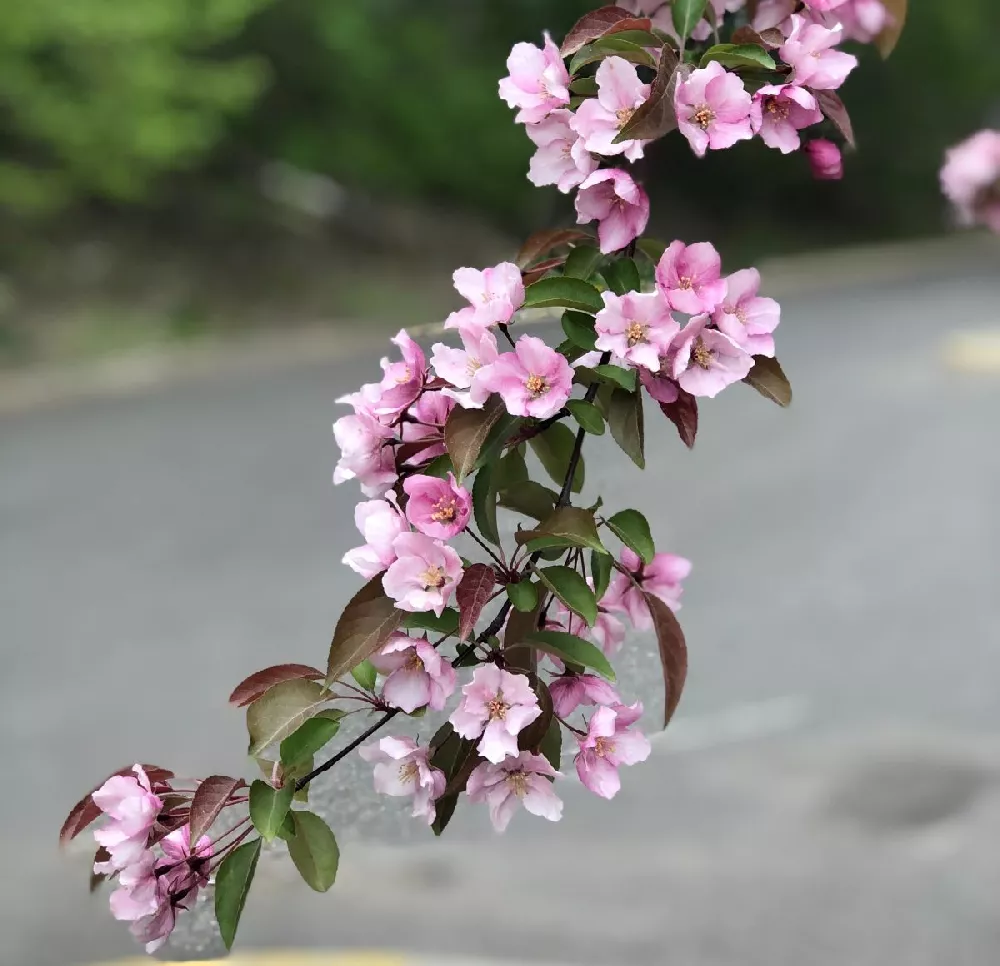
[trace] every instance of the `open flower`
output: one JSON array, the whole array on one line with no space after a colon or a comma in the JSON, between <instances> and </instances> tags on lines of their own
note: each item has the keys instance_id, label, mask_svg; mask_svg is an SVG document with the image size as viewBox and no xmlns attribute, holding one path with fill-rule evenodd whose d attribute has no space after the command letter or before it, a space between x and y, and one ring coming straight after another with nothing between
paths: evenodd
<instances>
[{"instance_id":1,"label":"open flower","mask_svg":"<svg viewBox=\"0 0 1000 966\"><path fill-rule=\"evenodd\" d=\"M753 136L751 117L753 102L742 81L737 75L728 71L716 60L704 67L694 70L688 77L677 84L674 98L679 128L698 157L703 157L708 149L724 149Z\"/></svg>"},{"instance_id":2,"label":"open flower","mask_svg":"<svg viewBox=\"0 0 1000 966\"><path fill-rule=\"evenodd\" d=\"M566 718L583 704L604 706L620 704L621 700L615 688L602 678L589 674L570 674L558 676L550 683L549 688L555 714L561 718Z\"/></svg>"},{"instance_id":3,"label":"open flower","mask_svg":"<svg viewBox=\"0 0 1000 966\"><path fill-rule=\"evenodd\" d=\"M146 849L149 835L163 806L163 800L152 792L149 778L141 765L136 764L133 769L135 777L118 775L111 777L91 795L94 804L110 819L105 825L94 832L95 841L109 852L109 860L94 865L94 872L108 874L121 870L140 861Z\"/></svg>"},{"instance_id":4,"label":"open flower","mask_svg":"<svg viewBox=\"0 0 1000 966\"><path fill-rule=\"evenodd\" d=\"M753 126L767 146L787 154L799 149L801 145L800 130L819 122L824 118L815 98L808 90L795 85L770 85L760 88L754 96Z\"/></svg>"},{"instance_id":5,"label":"open flower","mask_svg":"<svg viewBox=\"0 0 1000 966\"><path fill-rule=\"evenodd\" d=\"M445 792L446 778L443 772L429 764L429 749L418 746L412 739L403 737L388 737L380 740L377 744L364 747L358 752L365 761L374 762L374 785L376 792L395 797L413 796L412 817L425 819L428 825L433 824L436 814L435 801Z\"/></svg>"},{"instance_id":6,"label":"open flower","mask_svg":"<svg viewBox=\"0 0 1000 966\"><path fill-rule=\"evenodd\" d=\"M563 804L553 791L551 779L560 775L544 757L526 751L498 763L484 763L476 767L469 777L466 790L472 803L487 802L491 819L496 832L504 832L518 806L522 804L529 813L553 821L558 821L562 814Z\"/></svg>"},{"instance_id":7,"label":"open flower","mask_svg":"<svg viewBox=\"0 0 1000 966\"><path fill-rule=\"evenodd\" d=\"M776 354L773 333L780 322L780 306L774 299L759 297L760 275L756 269L751 268L735 272L726 278L726 296L711 318L714 324L737 345L751 355L772 357Z\"/></svg>"},{"instance_id":8,"label":"open flower","mask_svg":"<svg viewBox=\"0 0 1000 966\"><path fill-rule=\"evenodd\" d=\"M530 161L528 178L537 187L554 185L563 193L569 193L598 168L599 162L586 148L584 140L571 126L572 112L565 110L553 111L545 120L526 128L526 132L538 149Z\"/></svg>"},{"instance_id":9,"label":"open flower","mask_svg":"<svg viewBox=\"0 0 1000 966\"><path fill-rule=\"evenodd\" d=\"M463 699L449 719L457 734L466 739L482 738L478 746L479 753L493 764L503 761L505 757L518 755L517 734L542 714L537 698L526 676L501 670L491 663L477 668L474 672L472 681L463 687Z\"/></svg>"},{"instance_id":10,"label":"open flower","mask_svg":"<svg viewBox=\"0 0 1000 966\"><path fill-rule=\"evenodd\" d=\"M449 319L450 327L458 328L471 325L487 326L509 322L524 302L525 290L520 269L513 263L506 262L480 271L472 268L459 268L453 274L454 287L470 304L475 311L474 315L465 314Z\"/></svg>"},{"instance_id":11,"label":"open flower","mask_svg":"<svg viewBox=\"0 0 1000 966\"><path fill-rule=\"evenodd\" d=\"M595 328L597 335L596 348L602 352L609 351L617 358L636 366L641 366L653 371L659 371L661 356L666 354L672 340L680 330L679 324L670 313L670 307L660 292L645 294L631 292L621 297L605 291L602 296L606 307L596 315Z\"/></svg>"},{"instance_id":12,"label":"open flower","mask_svg":"<svg viewBox=\"0 0 1000 966\"><path fill-rule=\"evenodd\" d=\"M399 426L400 436L410 452L403 461L405 467L420 467L446 452L444 440L444 427L448 417L455 404L455 400L443 392L424 392L407 411L407 419Z\"/></svg>"},{"instance_id":13,"label":"open flower","mask_svg":"<svg viewBox=\"0 0 1000 966\"><path fill-rule=\"evenodd\" d=\"M792 16L792 31L779 53L782 59L793 68L791 83L800 86L808 86L814 89L838 89L858 63L856 56L835 49L843 41L843 29L838 25L833 30L812 22L797 14Z\"/></svg>"},{"instance_id":14,"label":"open flower","mask_svg":"<svg viewBox=\"0 0 1000 966\"><path fill-rule=\"evenodd\" d=\"M534 124L540 122L552 111L570 103L569 75L558 48L546 32L543 49L528 43L519 43L514 46L507 61L509 76L499 81L499 95L510 107L520 109L516 117L517 123Z\"/></svg>"},{"instance_id":15,"label":"open flower","mask_svg":"<svg viewBox=\"0 0 1000 966\"><path fill-rule=\"evenodd\" d=\"M572 390L573 368L563 356L536 337L524 335L519 338L513 352L503 354L486 370L481 378L482 388L501 394L509 414L545 419L557 413L567 401Z\"/></svg>"},{"instance_id":16,"label":"open flower","mask_svg":"<svg viewBox=\"0 0 1000 966\"><path fill-rule=\"evenodd\" d=\"M656 268L656 284L659 291L663 294L671 308L690 315L713 311L725 297L726 285L721 276L721 258L714 246L707 242L688 245L680 241L674 241L664 252Z\"/></svg>"},{"instance_id":17,"label":"open flower","mask_svg":"<svg viewBox=\"0 0 1000 966\"><path fill-rule=\"evenodd\" d=\"M410 612L433 611L438 617L442 613L461 578L463 570L461 559L453 549L423 534L406 532L395 539L393 549L397 558L390 566L383 577L383 588L399 609Z\"/></svg>"},{"instance_id":18,"label":"open flower","mask_svg":"<svg viewBox=\"0 0 1000 966\"><path fill-rule=\"evenodd\" d=\"M383 687L382 696L386 703L409 714L422 707L428 707L437 711L443 710L448 697L454 692L456 685L456 672L450 663L444 659L425 637L416 639L401 634L392 637L379 653L369 659L379 673L387 676Z\"/></svg>"},{"instance_id":19,"label":"open flower","mask_svg":"<svg viewBox=\"0 0 1000 966\"><path fill-rule=\"evenodd\" d=\"M628 729L641 716L643 709L640 702L630 706L618 705L611 707L598 707L589 720L587 736L578 740L580 749L575 760L577 772L583 784L592 792L607 799L613 798L620 789L619 766L632 765L646 760L651 752L649 741L642 733Z\"/></svg>"},{"instance_id":20,"label":"open flower","mask_svg":"<svg viewBox=\"0 0 1000 966\"><path fill-rule=\"evenodd\" d=\"M624 248L643 233L648 223L650 210L649 197L627 172L614 168L597 170L581 184L575 202L579 225L598 220L598 236L600 249L605 255Z\"/></svg>"},{"instance_id":21,"label":"open flower","mask_svg":"<svg viewBox=\"0 0 1000 966\"><path fill-rule=\"evenodd\" d=\"M578 108L570 123L583 140L586 150L604 156L624 155L631 162L643 157L644 141L633 139L615 143L615 139L639 107L650 97L650 86L640 80L635 66L623 58L610 55L602 61L594 77L598 86L598 97L586 99Z\"/></svg>"},{"instance_id":22,"label":"open flower","mask_svg":"<svg viewBox=\"0 0 1000 966\"><path fill-rule=\"evenodd\" d=\"M355 509L355 524L366 541L365 545L349 550L341 561L368 580L387 569L397 558L392 544L400 534L408 530L405 519L393 500L368 501L358 504Z\"/></svg>"},{"instance_id":23,"label":"open flower","mask_svg":"<svg viewBox=\"0 0 1000 966\"><path fill-rule=\"evenodd\" d=\"M403 488L409 499L406 505L406 517L419 532L438 539L449 540L466 528L472 512L471 496L465 488L457 484L453 473L449 473L447 479L421 475L410 476L403 482Z\"/></svg>"},{"instance_id":24,"label":"open flower","mask_svg":"<svg viewBox=\"0 0 1000 966\"><path fill-rule=\"evenodd\" d=\"M367 412L359 410L353 414L342 417L333 424L333 432L341 454L333 475L335 486L352 479L357 479L364 494L370 497L379 497L386 493L398 477L392 447L387 445L387 441L395 437L395 433Z\"/></svg>"},{"instance_id":25,"label":"open flower","mask_svg":"<svg viewBox=\"0 0 1000 966\"><path fill-rule=\"evenodd\" d=\"M652 618L643 595L647 593L657 597L675 612L681 608L680 600L683 590L682 583L691 573L691 562L685 558L667 553L657 553L649 565L644 565L640 557L629 548L623 548L620 561L628 573L616 571L601 604L607 610L624 612L637 630L648 630L653 626Z\"/></svg>"},{"instance_id":26,"label":"open flower","mask_svg":"<svg viewBox=\"0 0 1000 966\"><path fill-rule=\"evenodd\" d=\"M745 378L753 367L753 357L726 335L708 327L711 320L708 315L700 315L691 319L673 342L672 376L683 390L695 396L713 398L726 387Z\"/></svg>"},{"instance_id":27,"label":"open flower","mask_svg":"<svg viewBox=\"0 0 1000 966\"><path fill-rule=\"evenodd\" d=\"M488 329L473 325L461 325L458 329L463 345L463 350L438 343L433 346L431 364L438 376L455 388L443 389L442 393L458 402L464 408L481 408L491 394L482 384L483 369L495 362L499 355L496 339Z\"/></svg>"}]
</instances>

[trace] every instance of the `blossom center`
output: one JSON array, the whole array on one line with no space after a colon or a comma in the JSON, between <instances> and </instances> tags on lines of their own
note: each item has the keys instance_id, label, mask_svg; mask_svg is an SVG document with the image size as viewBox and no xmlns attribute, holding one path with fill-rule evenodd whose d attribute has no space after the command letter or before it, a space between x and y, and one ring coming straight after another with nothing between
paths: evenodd
<instances>
[{"instance_id":1,"label":"blossom center","mask_svg":"<svg viewBox=\"0 0 1000 966\"><path fill-rule=\"evenodd\" d=\"M435 504L431 515L431 519L436 522L449 522L453 521L456 515L456 502L454 498L443 498Z\"/></svg>"},{"instance_id":2,"label":"blossom center","mask_svg":"<svg viewBox=\"0 0 1000 966\"><path fill-rule=\"evenodd\" d=\"M788 106L782 103L776 98L769 98L766 103L766 111L770 114L777 120L786 120L789 116L789 110Z\"/></svg>"},{"instance_id":3,"label":"blossom center","mask_svg":"<svg viewBox=\"0 0 1000 966\"><path fill-rule=\"evenodd\" d=\"M425 668L420 657L415 652L408 660L404 666L404 669L412 671L421 671Z\"/></svg>"},{"instance_id":4,"label":"blossom center","mask_svg":"<svg viewBox=\"0 0 1000 966\"><path fill-rule=\"evenodd\" d=\"M610 739L603 737L598 737L595 741L595 752L598 757L602 758L606 757L614 752L614 744Z\"/></svg>"},{"instance_id":5,"label":"blossom center","mask_svg":"<svg viewBox=\"0 0 1000 966\"><path fill-rule=\"evenodd\" d=\"M520 771L510 773L507 780L513 792L519 799L524 798L528 790L526 775Z\"/></svg>"},{"instance_id":6,"label":"blossom center","mask_svg":"<svg viewBox=\"0 0 1000 966\"><path fill-rule=\"evenodd\" d=\"M622 129L631 119L635 113L635 109L624 108L618 110L616 113L619 129Z\"/></svg>"},{"instance_id":7,"label":"blossom center","mask_svg":"<svg viewBox=\"0 0 1000 966\"><path fill-rule=\"evenodd\" d=\"M692 120L704 130L707 130L716 118L715 112L706 104L701 106L692 114Z\"/></svg>"},{"instance_id":8,"label":"blossom center","mask_svg":"<svg viewBox=\"0 0 1000 966\"><path fill-rule=\"evenodd\" d=\"M426 588L439 588L443 586L445 582L445 574L443 568L433 565L428 567L426 571L421 574L421 578Z\"/></svg>"},{"instance_id":9,"label":"blossom center","mask_svg":"<svg viewBox=\"0 0 1000 966\"><path fill-rule=\"evenodd\" d=\"M482 363L479 359L474 359L470 357L467 361L466 367L469 377L474 376L477 371L482 367Z\"/></svg>"},{"instance_id":10,"label":"blossom center","mask_svg":"<svg viewBox=\"0 0 1000 966\"><path fill-rule=\"evenodd\" d=\"M700 367L707 370L711 367L714 358L711 350L704 342L700 336L695 341L692 348L692 357L695 363Z\"/></svg>"},{"instance_id":11,"label":"blossom center","mask_svg":"<svg viewBox=\"0 0 1000 966\"><path fill-rule=\"evenodd\" d=\"M405 784L413 783L417 779L419 770L417 763L412 762L404 762L399 769L399 780Z\"/></svg>"},{"instance_id":12,"label":"blossom center","mask_svg":"<svg viewBox=\"0 0 1000 966\"><path fill-rule=\"evenodd\" d=\"M525 385L528 392L534 399L546 393L550 388L548 382L541 376L534 374L530 374Z\"/></svg>"},{"instance_id":13,"label":"blossom center","mask_svg":"<svg viewBox=\"0 0 1000 966\"><path fill-rule=\"evenodd\" d=\"M647 326L635 321L631 321L625 331L628 347L633 348L638 344L646 341Z\"/></svg>"},{"instance_id":14,"label":"blossom center","mask_svg":"<svg viewBox=\"0 0 1000 966\"><path fill-rule=\"evenodd\" d=\"M502 693L498 692L489 702L487 706L488 715L490 720L504 720L510 705L504 701Z\"/></svg>"},{"instance_id":15,"label":"blossom center","mask_svg":"<svg viewBox=\"0 0 1000 966\"><path fill-rule=\"evenodd\" d=\"M683 275L678 277L677 285L680 290L693 290L693 278L690 276Z\"/></svg>"}]
</instances>

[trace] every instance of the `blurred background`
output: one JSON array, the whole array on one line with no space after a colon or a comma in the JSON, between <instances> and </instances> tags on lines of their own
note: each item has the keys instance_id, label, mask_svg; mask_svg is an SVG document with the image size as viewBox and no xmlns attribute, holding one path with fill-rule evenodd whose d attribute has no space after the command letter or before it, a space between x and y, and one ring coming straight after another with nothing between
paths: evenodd
<instances>
[{"instance_id":1,"label":"blurred background","mask_svg":"<svg viewBox=\"0 0 1000 966\"><path fill-rule=\"evenodd\" d=\"M99 778L133 760L157 761L184 775L249 774L243 716L224 705L231 686L255 669L283 661L322 662L332 625L357 582L339 558L359 540L350 523L357 490L331 487L333 400L376 375L386 336L401 324L437 322L455 305L451 270L505 259L528 230L571 218L565 198L525 181L530 146L495 93L512 42L566 29L588 0L0 0L0 718L6 791L0 798L0 964L66 966L131 955L133 942L87 889L87 842L59 855L55 834L69 806ZM980 234L953 235L936 176L946 147L1000 116L997 0L912 1L909 26L889 63L868 52L844 91L861 145L841 184L813 184L804 161L748 145L697 162L677 137L649 154L657 235L717 241L732 267L766 259L764 293L782 300L779 353L797 394L785 412L738 385L704 408L698 446L687 454L669 425L648 415L648 472L628 467L604 438L588 444L588 490L646 510L660 546L695 561L681 616L691 647L691 674L679 716L610 804L565 781L566 818L557 828L520 814L499 840L480 810L464 809L439 843L371 789L368 767L354 760L325 779L313 798L342 841L341 879L329 896L309 894L284 858L265 856L240 937L244 947L368 948L599 966L941 966L994 966L1000 935L1000 597L1000 445L1000 245ZM629 639L620 672L623 693L646 702L652 732L662 696L651 642ZM218 953L207 907L187 920L164 955L181 960ZM60 375L67 368L97 372L84 391Z\"/></svg>"}]
</instances>

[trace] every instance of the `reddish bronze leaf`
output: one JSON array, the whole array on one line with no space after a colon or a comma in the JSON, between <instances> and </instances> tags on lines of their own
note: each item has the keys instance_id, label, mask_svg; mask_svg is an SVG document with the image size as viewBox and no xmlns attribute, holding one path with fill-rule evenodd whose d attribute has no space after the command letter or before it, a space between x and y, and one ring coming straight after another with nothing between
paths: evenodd
<instances>
[{"instance_id":1,"label":"reddish bronze leaf","mask_svg":"<svg viewBox=\"0 0 1000 966\"><path fill-rule=\"evenodd\" d=\"M788 407L792 400L792 390L789 382L777 360L762 356L756 356L753 369L743 380L765 397L783 407Z\"/></svg>"},{"instance_id":2,"label":"reddish bronze leaf","mask_svg":"<svg viewBox=\"0 0 1000 966\"><path fill-rule=\"evenodd\" d=\"M664 680L665 695L664 712L664 728L668 725L674 714L679 703L686 680L688 665L688 656L685 638L679 623L671 609L661 600L652 594L644 593L644 597L651 613L658 642Z\"/></svg>"},{"instance_id":3,"label":"reddish bronze leaf","mask_svg":"<svg viewBox=\"0 0 1000 966\"><path fill-rule=\"evenodd\" d=\"M746 25L736 30L730 39L731 43L738 45L755 45L770 49L775 49L785 44L785 38L781 31L773 28L768 29L758 32L748 25Z\"/></svg>"},{"instance_id":4,"label":"reddish bronze leaf","mask_svg":"<svg viewBox=\"0 0 1000 966\"><path fill-rule=\"evenodd\" d=\"M875 43L883 58L887 58L891 54L899 40L904 28L907 16L908 0L882 0L888 16L888 21L880 35L875 39Z\"/></svg>"},{"instance_id":5,"label":"reddish bronze leaf","mask_svg":"<svg viewBox=\"0 0 1000 966\"><path fill-rule=\"evenodd\" d=\"M522 281L525 286L530 285L544 277L548 272L565 264L566 260L566 256L558 256L535 264L530 269L525 269L522 273ZM426 446L426 442L422 445Z\"/></svg>"},{"instance_id":6,"label":"reddish bronze leaf","mask_svg":"<svg viewBox=\"0 0 1000 966\"><path fill-rule=\"evenodd\" d=\"M810 92L814 95L819 107L823 113L839 131L851 148L856 147L854 135L853 126L845 104L836 92L831 90L814 90L810 88Z\"/></svg>"},{"instance_id":7,"label":"reddish bronze leaf","mask_svg":"<svg viewBox=\"0 0 1000 966\"><path fill-rule=\"evenodd\" d=\"M630 11L614 5L609 5L584 15L570 30L566 36L560 51L564 58L571 56L587 44L609 34L625 31L638 30L647 32L652 30L652 21L646 17L637 17Z\"/></svg>"},{"instance_id":8,"label":"reddish bronze leaf","mask_svg":"<svg viewBox=\"0 0 1000 966\"><path fill-rule=\"evenodd\" d=\"M242 780L224 776L210 776L200 783L192 799L190 809L190 833L192 845L203 835L207 833L235 791L245 785Z\"/></svg>"},{"instance_id":9,"label":"reddish bronze leaf","mask_svg":"<svg viewBox=\"0 0 1000 966\"><path fill-rule=\"evenodd\" d=\"M284 664L267 668L250 675L235 688L229 698L229 702L236 707L244 707L256 700L272 687L287 680L303 679L308 680L318 680L323 678L323 672L310 666L295 664Z\"/></svg>"},{"instance_id":10,"label":"reddish bronze leaf","mask_svg":"<svg viewBox=\"0 0 1000 966\"><path fill-rule=\"evenodd\" d=\"M492 395L482 409L467 409L457 406L452 410L447 419L445 427L445 445L452 462L456 478L461 482L475 467L483 447L493 427L506 411L503 401L498 395Z\"/></svg>"},{"instance_id":11,"label":"reddish bronze leaf","mask_svg":"<svg viewBox=\"0 0 1000 966\"><path fill-rule=\"evenodd\" d=\"M523 270L534 262L558 248L568 246L579 241L590 241L593 236L588 232L581 229L545 229L534 233L525 242L515 258L515 263Z\"/></svg>"},{"instance_id":12,"label":"reddish bronze leaf","mask_svg":"<svg viewBox=\"0 0 1000 966\"><path fill-rule=\"evenodd\" d=\"M667 44L662 49L658 70L648 98L634 113L615 138L616 143L631 139L654 140L662 137L676 129L678 123L674 106L674 94L678 80L684 77L691 68L687 65L679 66L677 53Z\"/></svg>"},{"instance_id":13,"label":"reddish bronze leaf","mask_svg":"<svg viewBox=\"0 0 1000 966\"><path fill-rule=\"evenodd\" d=\"M460 614L459 638L468 641L485 606L488 602L496 584L496 575L492 567L483 563L475 563L466 570L456 589L456 599Z\"/></svg>"},{"instance_id":14,"label":"reddish bronze leaf","mask_svg":"<svg viewBox=\"0 0 1000 966\"><path fill-rule=\"evenodd\" d=\"M698 428L698 407L697 398L683 390L679 390L678 399L672 403L660 403L660 408L663 413L675 426L683 443L690 449L694 447Z\"/></svg>"},{"instance_id":15,"label":"reddish bronze leaf","mask_svg":"<svg viewBox=\"0 0 1000 966\"><path fill-rule=\"evenodd\" d=\"M330 649L326 679L330 684L368 658L385 644L398 627L404 615L384 593L381 574L371 579L352 599L343 612L336 626Z\"/></svg>"}]
</instances>

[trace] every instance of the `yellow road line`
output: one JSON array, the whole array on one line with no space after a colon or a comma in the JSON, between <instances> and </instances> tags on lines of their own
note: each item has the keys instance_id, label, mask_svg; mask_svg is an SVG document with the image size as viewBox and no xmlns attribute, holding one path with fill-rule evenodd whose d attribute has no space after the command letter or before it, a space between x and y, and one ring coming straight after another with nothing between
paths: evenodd
<instances>
[{"instance_id":1,"label":"yellow road line","mask_svg":"<svg viewBox=\"0 0 1000 966\"><path fill-rule=\"evenodd\" d=\"M986 329L975 331L956 332L949 337L944 347L944 359L949 368L965 373L1000 374L1000 329Z\"/></svg>"},{"instance_id":2,"label":"yellow road line","mask_svg":"<svg viewBox=\"0 0 1000 966\"><path fill-rule=\"evenodd\" d=\"M415 961L398 954L368 951L329 953L287 950L256 953L238 954L224 960L217 960L206 963L202 961L200 966L212 966L212 962L219 966L411 966ZM105 963L96 963L91 966L149 966L153 961L149 958L139 958Z\"/></svg>"}]
</instances>

